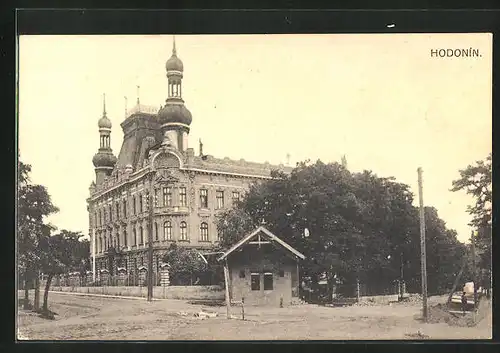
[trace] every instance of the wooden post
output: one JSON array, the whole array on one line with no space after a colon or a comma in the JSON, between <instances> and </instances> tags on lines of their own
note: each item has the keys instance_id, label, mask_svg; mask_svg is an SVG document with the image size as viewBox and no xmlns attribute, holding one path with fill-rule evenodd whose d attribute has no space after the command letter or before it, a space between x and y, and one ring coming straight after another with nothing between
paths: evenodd
<instances>
[{"instance_id":1,"label":"wooden post","mask_svg":"<svg viewBox=\"0 0 500 353\"><path fill-rule=\"evenodd\" d=\"M421 246L421 276L422 286L423 308L423 318L425 322L427 319L427 284L426 261L426 250L425 227L425 220L424 205L423 196L422 173L422 168L418 168L418 178L419 194L420 216L420 224Z\"/></svg>"},{"instance_id":2,"label":"wooden post","mask_svg":"<svg viewBox=\"0 0 500 353\"><path fill-rule=\"evenodd\" d=\"M241 303L242 307L242 320L245 320L244 304L244 297L242 297L242 305Z\"/></svg>"},{"instance_id":3,"label":"wooden post","mask_svg":"<svg viewBox=\"0 0 500 353\"><path fill-rule=\"evenodd\" d=\"M230 319L230 306L229 287L229 276L228 263L226 258L224 266L225 290L226 301L227 315L227 319Z\"/></svg>"}]
</instances>

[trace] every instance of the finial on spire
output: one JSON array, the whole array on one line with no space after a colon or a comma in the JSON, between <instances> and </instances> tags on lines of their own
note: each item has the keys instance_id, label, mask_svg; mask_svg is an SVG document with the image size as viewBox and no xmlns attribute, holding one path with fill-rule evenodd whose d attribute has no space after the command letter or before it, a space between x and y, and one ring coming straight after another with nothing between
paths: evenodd
<instances>
[{"instance_id":1,"label":"finial on spire","mask_svg":"<svg viewBox=\"0 0 500 353\"><path fill-rule=\"evenodd\" d=\"M287 161L286 164L288 167L290 164L290 157L291 157L289 153L287 153L286 158Z\"/></svg>"},{"instance_id":2,"label":"finial on spire","mask_svg":"<svg viewBox=\"0 0 500 353\"><path fill-rule=\"evenodd\" d=\"M199 140L199 155L203 157L203 144L201 140L201 137Z\"/></svg>"},{"instance_id":3,"label":"finial on spire","mask_svg":"<svg viewBox=\"0 0 500 353\"><path fill-rule=\"evenodd\" d=\"M173 35L173 46L172 55L175 56L176 56L176 48L175 35Z\"/></svg>"},{"instance_id":4,"label":"finial on spire","mask_svg":"<svg viewBox=\"0 0 500 353\"><path fill-rule=\"evenodd\" d=\"M106 104L105 97L105 93L103 93L103 116L106 116Z\"/></svg>"},{"instance_id":5,"label":"finial on spire","mask_svg":"<svg viewBox=\"0 0 500 353\"><path fill-rule=\"evenodd\" d=\"M128 97L124 96L125 104L125 117L127 117L127 104L128 106L127 102L127 98Z\"/></svg>"},{"instance_id":6,"label":"finial on spire","mask_svg":"<svg viewBox=\"0 0 500 353\"><path fill-rule=\"evenodd\" d=\"M140 93L139 95L140 91L140 87L141 86L137 85L137 105L141 104L140 103L140 99L139 97Z\"/></svg>"}]
</instances>

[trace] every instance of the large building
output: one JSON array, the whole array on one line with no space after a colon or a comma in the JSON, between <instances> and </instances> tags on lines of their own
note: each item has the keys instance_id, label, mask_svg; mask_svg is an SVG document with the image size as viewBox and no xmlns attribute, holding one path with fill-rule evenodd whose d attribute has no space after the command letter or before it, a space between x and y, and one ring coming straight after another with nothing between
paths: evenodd
<instances>
[{"instance_id":1,"label":"large building","mask_svg":"<svg viewBox=\"0 0 500 353\"><path fill-rule=\"evenodd\" d=\"M168 92L165 106L158 110L140 104L139 99L136 106L130 110L121 125L125 137L117 158L113 153L110 144L112 125L106 114L105 104L102 118L98 122L100 141L100 147L93 159L96 176L90 187L88 202L89 220L91 239L96 239L91 249L95 249L96 270L106 269L114 274L117 267L123 267L130 273L147 264L148 234L149 222L152 218L152 235L154 251L153 264L154 271L158 271L162 256L174 241L180 246L201 249L210 249L219 238L215 222L217 213L231 206L241 198L252 182L268 179L273 168L289 172L288 167L248 162L244 160L219 159L203 153L201 143L198 155L188 145L192 115L185 105L182 96L183 63L177 56L174 42L172 56L166 61L166 74L168 82ZM153 212L148 209L148 194L153 195Z\"/></svg>"}]
</instances>

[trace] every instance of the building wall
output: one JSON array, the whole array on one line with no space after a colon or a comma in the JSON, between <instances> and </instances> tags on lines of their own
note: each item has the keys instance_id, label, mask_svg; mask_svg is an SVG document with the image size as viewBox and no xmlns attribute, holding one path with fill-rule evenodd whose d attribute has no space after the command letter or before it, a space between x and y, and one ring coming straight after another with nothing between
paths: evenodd
<instances>
[{"instance_id":1,"label":"building wall","mask_svg":"<svg viewBox=\"0 0 500 353\"><path fill-rule=\"evenodd\" d=\"M244 255L236 254L230 259L228 263L230 278L230 294L233 301L240 301L244 298L245 304L254 305L260 305L279 306L281 297L283 300L283 306L290 305L292 302L293 285L298 286L298 282L292 284L292 277L297 270L297 263L286 257L277 258L276 256L271 257L264 253L257 254L253 253ZM264 285L264 273L272 273L273 283L273 290L265 290ZM260 290L252 290L251 283L251 273L259 274ZM245 275L241 278L240 272Z\"/></svg>"}]
</instances>

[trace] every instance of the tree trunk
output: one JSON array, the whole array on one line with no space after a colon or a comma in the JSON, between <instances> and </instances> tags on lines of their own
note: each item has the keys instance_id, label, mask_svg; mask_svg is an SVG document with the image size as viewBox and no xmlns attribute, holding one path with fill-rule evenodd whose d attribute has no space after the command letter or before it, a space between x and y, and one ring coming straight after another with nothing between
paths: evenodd
<instances>
[{"instance_id":1,"label":"tree trunk","mask_svg":"<svg viewBox=\"0 0 500 353\"><path fill-rule=\"evenodd\" d=\"M47 282L46 282L44 294L43 307L43 312L48 312L48 294L51 282L54 275L55 274L48 274Z\"/></svg>"},{"instance_id":2,"label":"tree trunk","mask_svg":"<svg viewBox=\"0 0 500 353\"><path fill-rule=\"evenodd\" d=\"M37 311L39 310L40 306L39 307L40 301L40 286L39 275L37 275L35 279L35 285L34 304L34 310Z\"/></svg>"},{"instance_id":3,"label":"tree trunk","mask_svg":"<svg viewBox=\"0 0 500 353\"><path fill-rule=\"evenodd\" d=\"M24 299L23 308L24 310L28 310L29 308L29 275L27 270L26 269L24 276Z\"/></svg>"}]
</instances>

